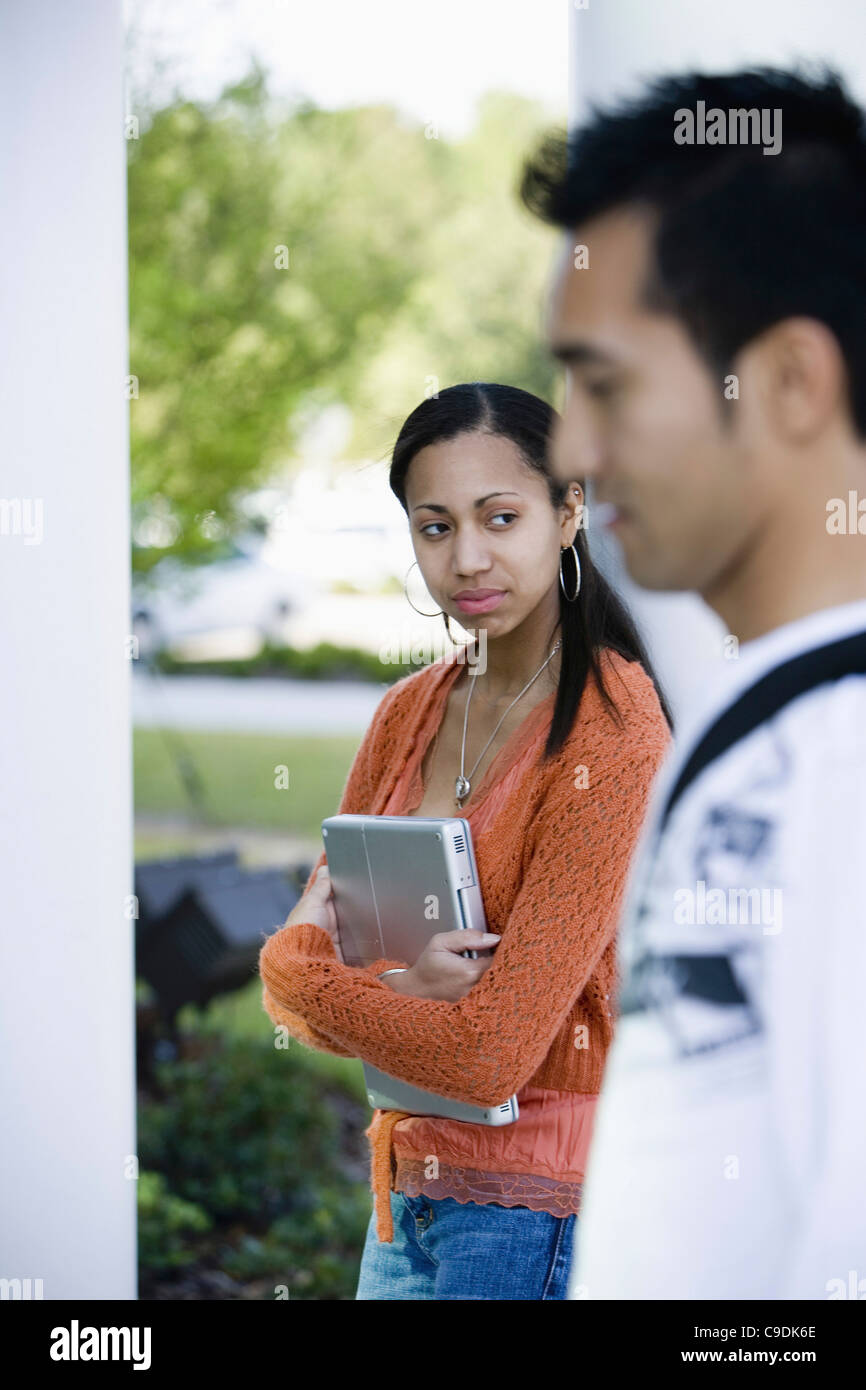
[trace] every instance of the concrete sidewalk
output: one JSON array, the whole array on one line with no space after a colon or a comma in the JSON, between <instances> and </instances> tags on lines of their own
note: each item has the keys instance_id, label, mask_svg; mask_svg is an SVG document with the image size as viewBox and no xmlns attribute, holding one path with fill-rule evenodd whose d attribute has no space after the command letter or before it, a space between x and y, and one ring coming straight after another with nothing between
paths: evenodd
<instances>
[{"instance_id":1,"label":"concrete sidewalk","mask_svg":"<svg viewBox=\"0 0 866 1390\"><path fill-rule=\"evenodd\" d=\"M358 681L307 681L277 678L239 678L214 676L156 675L134 668L132 683L132 711L134 727L219 731L358 734L364 732L389 685Z\"/></svg>"}]
</instances>

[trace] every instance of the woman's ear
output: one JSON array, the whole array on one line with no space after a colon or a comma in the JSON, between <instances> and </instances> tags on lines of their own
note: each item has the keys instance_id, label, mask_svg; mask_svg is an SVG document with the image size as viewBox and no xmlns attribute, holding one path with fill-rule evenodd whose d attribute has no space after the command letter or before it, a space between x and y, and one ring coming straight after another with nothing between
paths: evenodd
<instances>
[{"instance_id":1,"label":"woman's ear","mask_svg":"<svg viewBox=\"0 0 866 1390\"><path fill-rule=\"evenodd\" d=\"M565 497L561 506L563 514L561 526L562 538L562 546L569 546L574 542L577 531L584 526L584 492L580 483L573 481L568 484Z\"/></svg>"}]
</instances>

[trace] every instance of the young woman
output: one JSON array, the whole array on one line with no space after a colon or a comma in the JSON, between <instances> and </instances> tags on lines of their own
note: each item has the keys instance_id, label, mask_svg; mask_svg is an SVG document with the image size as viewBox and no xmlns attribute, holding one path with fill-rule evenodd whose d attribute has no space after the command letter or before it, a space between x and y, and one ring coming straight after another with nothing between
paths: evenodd
<instances>
[{"instance_id":1,"label":"young woman","mask_svg":"<svg viewBox=\"0 0 866 1390\"><path fill-rule=\"evenodd\" d=\"M368 1131L374 1204L360 1270L357 1299L565 1299L594 1110L613 1027L617 915L651 784L669 743L671 718L634 624L588 555L581 484L559 485L548 470L547 445L559 417L545 401L515 387L477 382L450 387L417 406L399 432L389 482L407 513L418 566L442 613L485 637L396 682L384 695L352 766L339 810L354 813L466 817L471 827L489 935L455 932L436 934L416 961L378 961L363 970L344 965L324 852L284 927L269 937L260 955L264 1007L271 1019L311 1046L366 1061L413 1084L472 1104L495 1105L518 1093L519 1119L499 1128L396 1111L376 1111ZM461 956L468 945L480 949L477 960Z\"/></svg>"}]
</instances>

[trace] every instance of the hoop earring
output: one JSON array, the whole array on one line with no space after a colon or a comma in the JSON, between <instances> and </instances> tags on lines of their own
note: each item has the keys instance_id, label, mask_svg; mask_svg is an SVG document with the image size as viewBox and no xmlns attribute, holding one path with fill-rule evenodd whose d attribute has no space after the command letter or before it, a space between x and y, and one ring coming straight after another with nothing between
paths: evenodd
<instances>
[{"instance_id":1,"label":"hoop earring","mask_svg":"<svg viewBox=\"0 0 866 1390\"><path fill-rule=\"evenodd\" d=\"M404 581L404 592L408 602L416 612L423 616L437 617L444 614L444 610L440 610L435 613L426 613L416 607L409 597L407 586L408 574L413 566L418 563L416 559L410 566ZM450 637L450 629L449 634Z\"/></svg>"},{"instance_id":2,"label":"hoop earring","mask_svg":"<svg viewBox=\"0 0 866 1390\"><path fill-rule=\"evenodd\" d=\"M433 617L442 616L445 621L446 630L450 641L456 646L460 646L460 639L455 638L451 632L450 627L450 616L440 609L437 613L426 613L416 607L409 598L407 586L408 574L413 566L418 563L416 559L410 566L404 581L404 592L408 602L419 615Z\"/></svg>"},{"instance_id":3,"label":"hoop earring","mask_svg":"<svg viewBox=\"0 0 866 1390\"><path fill-rule=\"evenodd\" d=\"M581 567L577 551L573 542L570 547L560 547L559 576L562 590L567 602L575 602L580 591L581 583ZM573 552L576 572L576 578L575 591L572 596L568 596L565 586L563 574L562 559L565 552L570 549Z\"/></svg>"}]
</instances>

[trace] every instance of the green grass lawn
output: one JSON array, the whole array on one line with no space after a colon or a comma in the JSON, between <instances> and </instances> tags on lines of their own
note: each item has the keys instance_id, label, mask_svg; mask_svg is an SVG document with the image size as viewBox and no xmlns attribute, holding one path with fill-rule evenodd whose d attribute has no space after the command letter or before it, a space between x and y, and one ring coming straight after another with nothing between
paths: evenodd
<instances>
[{"instance_id":1,"label":"green grass lawn","mask_svg":"<svg viewBox=\"0 0 866 1390\"><path fill-rule=\"evenodd\" d=\"M260 735L239 733L183 732L180 746L188 752L203 784L214 825L253 827L307 836L313 845L321 843L321 820L337 811L345 780L361 738L357 737ZM133 735L135 812L181 816L190 812L190 805L163 734L155 729L135 729ZM213 1000L202 1014L191 1006L180 1011L178 1022L182 1031L225 1031L236 1037L259 1038L272 1034L274 1028L261 1006L261 982L256 978L246 988ZM360 1062L300 1049L307 1062L326 1076L338 1078L362 1101L365 1094ZM167 833L136 837L137 850L146 843L147 856L191 852L187 837ZM288 788L279 790L274 785L278 765L288 768Z\"/></svg>"},{"instance_id":2,"label":"green grass lawn","mask_svg":"<svg viewBox=\"0 0 866 1390\"><path fill-rule=\"evenodd\" d=\"M202 783L212 825L245 826L290 832L321 840L321 819L336 812L348 772L361 736L288 736L277 734L182 732L180 746L187 751ZM135 810L143 814L186 815L191 806L162 731L136 728L133 739ZM277 787L277 768L286 767L288 787Z\"/></svg>"}]
</instances>

